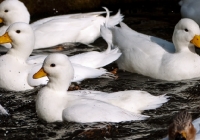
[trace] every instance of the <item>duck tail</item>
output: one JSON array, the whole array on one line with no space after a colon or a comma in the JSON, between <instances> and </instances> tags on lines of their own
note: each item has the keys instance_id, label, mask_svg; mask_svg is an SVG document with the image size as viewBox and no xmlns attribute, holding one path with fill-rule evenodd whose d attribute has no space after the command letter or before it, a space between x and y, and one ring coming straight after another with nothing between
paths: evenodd
<instances>
[{"instance_id":1,"label":"duck tail","mask_svg":"<svg viewBox=\"0 0 200 140\"><path fill-rule=\"evenodd\" d=\"M106 27L106 23L103 25L101 25L100 32L102 38L106 41L108 45L108 49L107 50L111 49L112 43L112 34L111 30L110 30Z\"/></svg>"},{"instance_id":2,"label":"duck tail","mask_svg":"<svg viewBox=\"0 0 200 140\"><path fill-rule=\"evenodd\" d=\"M121 55L122 54L118 48L119 47L114 47L112 43L112 33L110 29L106 28L106 27L105 23L103 26L102 24L100 31L102 38L106 41L108 45L107 49L103 52L106 56L101 62L98 66L101 67L105 66L117 60Z\"/></svg>"},{"instance_id":3,"label":"duck tail","mask_svg":"<svg viewBox=\"0 0 200 140\"><path fill-rule=\"evenodd\" d=\"M169 100L169 98L168 100L169 96L167 96L164 94L165 95L156 96L152 101L152 103L148 103L150 104L143 109L144 110L146 110L155 109L159 107L160 107Z\"/></svg>"},{"instance_id":4,"label":"duck tail","mask_svg":"<svg viewBox=\"0 0 200 140\"><path fill-rule=\"evenodd\" d=\"M107 15L106 16L105 24L107 28L113 27L118 24L123 20L123 16L120 12L120 9L116 15L110 17L110 12L106 7L102 7L106 10Z\"/></svg>"},{"instance_id":5,"label":"duck tail","mask_svg":"<svg viewBox=\"0 0 200 140\"><path fill-rule=\"evenodd\" d=\"M103 67L117 60L121 55L121 53L120 53L118 48L114 48L116 49L113 49L108 52L108 48L104 53L105 53L105 56L102 60L98 65L98 68Z\"/></svg>"},{"instance_id":6,"label":"duck tail","mask_svg":"<svg viewBox=\"0 0 200 140\"><path fill-rule=\"evenodd\" d=\"M9 115L7 111L0 105L0 115Z\"/></svg>"}]
</instances>

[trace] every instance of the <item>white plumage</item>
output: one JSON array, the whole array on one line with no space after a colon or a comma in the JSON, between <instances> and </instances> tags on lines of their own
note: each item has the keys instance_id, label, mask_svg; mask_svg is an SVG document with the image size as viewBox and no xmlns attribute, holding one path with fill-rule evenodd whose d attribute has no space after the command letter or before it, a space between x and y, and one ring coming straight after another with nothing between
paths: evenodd
<instances>
[{"instance_id":1,"label":"white plumage","mask_svg":"<svg viewBox=\"0 0 200 140\"><path fill-rule=\"evenodd\" d=\"M121 91L112 93L108 93L97 91L85 90L71 91L67 91L74 73L72 66L67 56L62 54L50 54L45 60L42 69L34 75L34 78L40 78L42 74L48 75L49 81L45 87L41 89L37 95L36 102L36 110L39 117L44 120L48 122L61 121L72 121L85 123L86 122L97 122L101 121L108 122L115 122L137 120L142 120L147 118L149 116L139 115L143 110L152 109L159 107L164 103L168 101L167 96L163 95L159 96L154 96L144 91L131 90L127 91ZM61 71L68 71L68 73L64 73Z\"/></svg>"},{"instance_id":2,"label":"white plumage","mask_svg":"<svg viewBox=\"0 0 200 140\"><path fill-rule=\"evenodd\" d=\"M14 23L9 27L7 31L4 35L0 37L0 43L5 43L8 39L8 42L12 43L12 47L7 53L7 54L0 56L0 87L8 90L17 91L31 89L33 89L33 86L37 86L42 84L46 84L48 82L48 78L46 77L39 79L33 79L32 77L35 72L42 67L42 65L43 61L46 56L45 55L41 56L35 56L29 57L32 52L34 44L34 33L32 29L29 24L23 23ZM85 79L90 78L95 78L101 76L105 74L108 77L113 77L114 75L113 74L108 72L104 69L103 68L99 69L92 68L77 64L73 64L73 67L75 71L73 82L79 82ZM108 53L104 55L104 52L98 54L101 56L99 59L106 59L106 57L112 57L113 55L113 61L114 61L122 54L118 53L114 55L112 51L111 51L110 56L108 51ZM110 60L109 58L109 62L113 62ZM107 65L107 63L104 64Z\"/></svg>"},{"instance_id":3,"label":"white plumage","mask_svg":"<svg viewBox=\"0 0 200 140\"><path fill-rule=\"evenodd\" d=\"M100 12L84 13L64 15L51 17L42 19L30 24L33 29L35 33L35 42L34 49L43 48L54 46L65 42L80 42L84 44L88 44L94 42L100 35L100 25L103 25L103 23L107 22L108 26L111 27L117 24L122 21L123 17L119 11L116 15L109 17L109 12L105 7L106 11L106 12ZM4 26L0 28L0 35L2 35L10 25L16 22L22 22L29 23L30 17L29 13L27 9L23 3L17 0L4 0L0 5L0 19L4 22ZM107 16L106 18L101 16L101 14L105 13L107 12ZM10 44L6 44L5 47L10 48L11 46ZM6 9L9 12L5 12Z\"/></svg>"},{"instance_id":4,"label":"white plumage","mask_svg":"<svg viewBox=\"0 0 200 140\"><path fill-rule=\"evenodd\" d=\"M101 28L101 33L104 39L110 44L114 47L118 47L122 54L117 61L117 63L120 69L148 76L153 78L171 81L187 79L195 78L200 76L200 57L195 52L194 44L200 48L200 32L199 27L197 23L190 19L181 19L176 25L174 30L173 37L173 44L169 42L159 38L139 33L131 29L122 22L120 27L107 28L103 26Z\"/></svg>"}]
</instances>

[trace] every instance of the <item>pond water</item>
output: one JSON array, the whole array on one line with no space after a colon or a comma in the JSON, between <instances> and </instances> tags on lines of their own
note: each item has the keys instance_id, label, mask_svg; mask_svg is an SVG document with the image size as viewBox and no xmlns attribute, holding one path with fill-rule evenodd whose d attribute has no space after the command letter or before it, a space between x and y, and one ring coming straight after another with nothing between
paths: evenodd
<instances>
[{"instance_id":1,"label":"pond water","mask_svg":"<svg viewBox=\"0 0 200 140\"><path fill-rule=\"evenodd\" d=\"M151 116L149 119L142 121L138 121L115 123L89 123L85 124L75 123L47 123L38 119L35 110L35 98L38 91L41 87L35 89L30 91L20 92L10 92L0 89L0 102L9 112L10 116L0 116L0 139L33 139L37 140L44 139L120 139L151 140L162 139L167 133L167 127L171 122L174 115L181 110L188 110L192 115L194 119L200 116L199 109L200 98L199 93L200 85L199 83L200 79L195 79L172 82L157 80L140 75L122 71L118 71L118 79L115 80L111 79L92 79L83 81L80 85L81 89L99 90L106 92L111 92L129 90L142 90L147 91L154 95L168 94L170 100L161 107L155 110L144 111L143 114ZM143 33L160 37L165 39L171 41L171 38L175 24L179 21L181 15L177 12L170 12L165 16L159 14L148 16L148 14L141 16L126 16L124 22L126 23L133 29ZM72 44L68 43L59 45L64 47L63 53L70 55L87 51L96 50L101 51L108 47L104 40L100 38L92 44L93 48L78 43ZM54 48L49 49L35 50L32 54L46 54L59 51ZM106 69L111 70L117 67L115 63L105 66ZM7 51L0 47L0 53L3 54Z\"/></svg>"}]
</instances>

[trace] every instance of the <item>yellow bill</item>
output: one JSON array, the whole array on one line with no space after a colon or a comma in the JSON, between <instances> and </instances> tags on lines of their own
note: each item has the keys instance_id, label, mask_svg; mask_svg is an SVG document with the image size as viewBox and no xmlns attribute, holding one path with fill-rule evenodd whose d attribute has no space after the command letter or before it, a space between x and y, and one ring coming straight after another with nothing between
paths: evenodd
<instances>
[{"instance_id":1,"label":"yellow bill","mask_svg":"<svg viewBox=\"0 0 200 140\"><path fill-rule=\"evenodd\" d=\"M33 79L37 79L47 76L47 74L44 70L44 68L41 68L38 72L33 75Z\"/></svg>"},{"instance_id":2,"label":"yellow bill","mask_svg":"<svg viewBox=\"0 0 200 140\"><path fill-rule=\"evenodd\" d=\"M1 17L0 19L0 23L3 23L3 19Z\"/></svg>"},{"instance_id":3,"label":"yellow bill","mask_svg":"<svg viewBox=\"0 0 200 140\"><path fill-rule=\"evenodd\" d=\"M7 31L4 35L0 36L0 44L9 43L13 42L12 41L9 35L8 36L8 32Z\"/></svg>"},{"instance_id":4,"label":"yellow bill","mask_svg":"<svg viewBox=\"0 0 200 140\"><path fill-rule=\"evenodd\" d=\"M186 140L187 136L185 131L184 131L181 132L182 138L183 136Z\"/></svg>"},{"instance_id":5,"label":"yellow bill","mask_svg":"<svg viewBox=\"0 0 200 140\"><path fill-rule=\"evenodd\" d=\"M200 35L195 35L194 37L190 42L196 46L196 47L200 48Z\"/></svg>"}]
</instances>

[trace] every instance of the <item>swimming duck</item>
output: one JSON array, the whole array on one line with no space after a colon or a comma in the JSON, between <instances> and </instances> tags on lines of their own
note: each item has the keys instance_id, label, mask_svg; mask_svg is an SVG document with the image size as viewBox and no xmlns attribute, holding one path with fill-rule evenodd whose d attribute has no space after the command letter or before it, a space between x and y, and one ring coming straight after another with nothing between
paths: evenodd
<instances>
[{"instance_id":1,"label":"swimming duck","mask_svg":"<svg viewBox=\"0 0 200 140\"><path fill-rule=\"evenodd\" d=\"M66 42L80 42L84 44L88 44L94 42L100 35L100 27L103 23L108 22L108 26L111 27L117 24L122 21L123 16L122 16L119 11L116 15L109 17L109 12L107 8L105 8L106 12L100 12L84 13L64 15L51 17L42 19L30 24L33 29L35 33L35 42L34 49L44 48L53 46ZM0 35L2 35L8 27L12 24L16 22L22 22L29 23L30 19L30 15L27 9L23 3L17 0L4 0L0 5L0 23L3 22L4 26L0 28ZM100 15L107 12L107 17L106 18L101 16ZM12 47L8 44L7 44L3 46L9 48Z\"/></svg>"},{"instance_id":2,"label":"swimming duck","mask_svg":"<svg viewBox=\"0 0 200 140\"><path fill-rule=\"evenodd\" d=\"M200 1L198 0L181 0L179 3L179 4L181 7L181 14L183 18L188 18L192 19L200 25L200 14L199 16L200 11L199 6L200 8Z\"/></svg>"},{"instance_id":3,"label":"swimming duck","mask_svg":"<svg viewBox=\"0 0 200 140\"><path fill-rule=\"evenodd\" d=\"M8 115L8 113L0 104L0 115Z\"/></svg>"},{"instance_id":4,"label":"swimming duck","mask_svg":"<svg viewBox=\"0 0 200 140\"><path fill-rule=\"evenodd\" d=\"M48 82L48 78L46 77L37 80L32 78L32 75L42 67L42 63L37 63L36 58L34 62L34 64L30 62L27 62L28 59L33 50L34 42L34 33L30 25L25 23L13 23L8 29L4 35L0 37L0 44L5 43L10 43L12 44L12 48L7 52L7 54L0 56L0 88L3 88L7 90L16 91L20 91L24 90L33 89L34 86L39 86L37 85L45 84ZM104 69L97 69L91 68L76 64L73 64L75 71L73 82L78 82L88 78L95 78L105 74L108 78L109 77L114 75L108 72ZM41 61L40 58L39 61Z\"/></svg>"},{"instance_id":5,"label":"swimming duck","mask_svg":"<svg viewBox=\"0 0 200 140\"><path fill-rule=\"evenodd\" d=\"M200 140L200 118L197 119L192 122L192 118L191 114L190 114L186 111L181 111L183 112L179 112L174 118L173 121L170 125L168 131L168 137L167 137L162 140Z\"/></svg>"},{"instance_id":6,"label":"swimming duck","mask_svg":"<svg viewBox=\"0 0 200 140\"><path fill-rule=\"evenodd\" d=\"M169 42L156 37L148 36L144 34L139 33L131 29L123 23L121 23L121 27L107 28L104 26L101 27L101 33L104 39L110 44L114 47L118 47L122 54L117 61L118 67L123 70L148 76L153 78L165 80L169 81L173 81L193 78L200 77L200 57L195 52L195 46L200 47L200 31L199 27L197 23L190 19L184 18L179 21L176 25L174 31L172 39L173 39L173 44Z\"/></svg>"},{"instance_id":7,"label":"swimming duck","mask_svg":"<svg viewBox=\"0 0 200 140\"><path fill-rule=\"evenodd\" d=\"M107 122L115 122L135 120L142 120L148 118L148 116L140 115L143 110L150 109L154 109L161 106L164 103L168 101L168 97L164 95L158 96L154 96L144 91L132 90L126 91L122 91L111 93L107 93L99 91L85 90L67 91L73 77L74 72L73 68L69 59L66 55L62 54L54 53L56 54L50 54L45 60L43 66L37 73L33 75L33 78L40 78L44 76L48 76L49 80L46 86L41 89L38 93L36 99L36 110L38 117L48 122L63 121L69 121L85 123L88 122L98 122L102 121ZM68 71L66 73L62 71Z\"/></svg>"}]
</instances>

